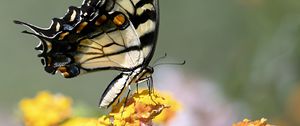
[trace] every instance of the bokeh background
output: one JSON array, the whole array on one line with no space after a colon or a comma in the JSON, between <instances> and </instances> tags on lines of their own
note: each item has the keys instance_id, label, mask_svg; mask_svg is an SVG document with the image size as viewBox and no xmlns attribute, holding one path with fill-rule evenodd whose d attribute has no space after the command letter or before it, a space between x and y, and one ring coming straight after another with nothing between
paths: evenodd
<instances>
[{"instance_id":1,"label":"bokeh background","mask_svg":"<svg viewBox=\"0 0 300 126\"><path fill-rule=\"evenodd\" d=\"M185 59L188 63L183 66L160 66L155 68L154 80L156 88L173 92L176 98L184 103L185 108L177 118L177 125L181 124L215 126L225 126L244 118L257 119L264 117L274 124L286 126L293 126L300 125L300 37L300 0L160 0L161 23L158 43L154 59L168 53L168 57L161 62L180 62ZM25 97L33 97L38 91L45 90L61 93L73 97L76 104L84 107L87 116L103 113L97 106L100 95L106 86L118 73L117 71L109 71L97 72L85 75L72 79L65 79L59 75L52 76L44 72L40 60L36 57L37 53L33 48L38 44L38 40L33 37L19 33L25 28L11 23L15 19L25 21L43 27L48 27L52 17L60 17L64 15L69 5L79 6L82 1L40 0L2 0L0 7L0 35L1 41L0 58L0 125L19 126L18 102Z\"/></svg>"}]
</instances>

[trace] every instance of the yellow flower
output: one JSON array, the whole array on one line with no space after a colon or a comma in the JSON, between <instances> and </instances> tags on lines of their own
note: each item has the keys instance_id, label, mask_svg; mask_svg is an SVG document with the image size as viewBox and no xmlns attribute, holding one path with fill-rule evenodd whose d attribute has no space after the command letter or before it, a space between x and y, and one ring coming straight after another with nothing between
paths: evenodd
<instances>
[{"instance_id":1,"label":"yellow flower","mask_svg":"<svg viewBox=\"0 0 300 126\"><path fill-rule=\"evenodd\" d=\"M99 122L100 126L112 126L112 122L111 124L109 117L105 116L100 117L98 120L98 124Z\"/></svg>"},{"instance_id":2,"label":"yellow flower","mask_svg":"<svg viewBox=\"0 0 300 126\"><path fill-rule=\"evenodd\" d=\"M251 121L247 119L245 119L241 122L234 124L232 125L235 126L273 126L269 124L267 124L267 119L263 118L261 120Z\"/></svg>"},{"instance_id":3,"label":"yellow flower","mask_svg":"<svg viewBox=\"0 0 300 126\"><path fill-rule=\"evenodd\" d=\"M56 125L61 122L70 117L71 113L71 108L72 100L69 98L62 95L54 95L46 91L41 91L43 92L38 93L36 97L31 99L23 99L20 103L19 105L20 107L25 125L26 126L51 126Z\"/></svg>"},{"instance_id":4,"label":"yellow flower","mask_svg":"<svg viewBox=\"0 0 300 126\"><path fill-rule=\"evenodd\" d=\"M67 97L60 95L54 95L48 92L44 91L39 93L35 98L29 99L24 99L20 102L20 106L23 116L25 126L123 126L152 125L153 121L158 124L166 124L168 120L174 116L180 105L175 101L166 93L163 94L153 93L152 92L150 96L148 90L144 90L140 93L136 93L130 96L125 105L125 99L122 100L122 102L112 106L112 110L107 116L103 116L99 118L93 118L73 117L71 114L72 109L71 106L71 99Z\"/></svg>"},{"instance_id":5,"label":"yellow flower","mask_svg":"<svg viewBox=\"0 0 300 126\"><path fill-rule=\"evenodd\" d=\"M154 122L151 121L156 118L158 115L162 114L161 115L155 122L161 123L165 123L174 115L175 111L179 109L179 104L173 100L171 100L171 97L166 95L169 98L164 98L163 95L156 93L151 93L151 95L149 95L149 90L144 90L140 93L136 93L131 96L127 101L125 105L125 99L122 100L119 104L115 105L112 107L112 111L109 115L112 119L112 123L117 126L130 125L128 126L143 125L150 125ZM165 111L162 115L163 110L164 110Z\"/></svg>"},{"instance_id":6,"label":"yellow flower","mask_svg":"<svg viewBox=\"0 0 300 126\"><path fill-rule=\"evenodd\" d=\"M178 112L180 110L181 106L181 104L172 97L171 93L167 93L168 92L164 93L160 93L166 100L168 105L170 105L170 107L165 109L165 110L160 113L162 114L160 114L156 117L155 117L153 121L158 124L167 124L174 116L175 118L176 112Z\"/></svg>"}]
</instances>

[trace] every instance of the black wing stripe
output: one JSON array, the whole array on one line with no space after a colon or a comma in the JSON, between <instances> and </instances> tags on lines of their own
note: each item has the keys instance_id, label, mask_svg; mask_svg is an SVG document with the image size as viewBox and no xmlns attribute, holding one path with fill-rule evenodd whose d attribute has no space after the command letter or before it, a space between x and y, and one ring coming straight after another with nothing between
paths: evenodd
<instances>
[{"instance_id":1,"label":"black wing stripe","mask_svg":"<svg viewBox=\"0 0 300 126\"><path fill-rule=\"evenodd\" d=\"M97 42L92 39L88 39L90 40L94 43L95 43L100 46L103 47L103 45Z\"/></svg>"},{"instance_id":2,"label":"black wing stripe","mask_svg":"<svg viewBox=\"0 0 300 126\"><path fill-rule=\"evenodd\" d=\"M154 10L145 10L141 15L137 15L133 17L131 17L131 20L135 28L137 28L139 25L144 23L149 20L155 21L157 20L155 15L156 13L156 11Z\"/></svg>"},{"instance_id":3,"label":"black wing stripe","mask_svg":"<svg viewBox=\"0 0 300 126\"><path fill-rule=\"evenodd\" d=\"M156 41L156 38L154 38L158 35L157 34L156 32L150 32L140 37L140 40L143 41L142 45L143 47L149 45L151 45L153 41Z\"/></svg>"},{"instance_id":4,"label":"black wing stripe","mask_svg":"<svg viewBox=\"0 0 300 126\"><path fill-rule=\"evenodd\" d=\"M103 55L105 53L97 52L86 52L78 51L78 54L93 55Z\"/></svg>"},{"instance_id":5,"label":"black wing stripe","mask_svg":"<svg viewBox=\"0 0 300 126\"><path fill-rule=\"evenodd\" d=\"M108 54L100 55L102 56L97 56L87 59L80 64L84 64L84 63L89 61L92 60L100 58L108 57L121 54L124 53L126 53L132 51L139 51L140 49L140 47L138 46L134 46L130 47L120 51Z\"/></svg>"},{"instance_id":6,"label":"black wing stripe","mask_svg":"<svg viewBox=\"0 0 300 126\"><path fill-rule=\"evenodd\" d=\"M104 47L109 47L115 45L121 46L124 47L124 46L114 42L115 43L110 43L103 46Z\"/></svg>"},{"instance_id":7,"label":"black wing stripe","mask_svg":"<svg viewBox=\"0 0 300 126\"><path fill-rule=\"evenodd\" d=\"M139 0L141 1L137 2L135 6L136 6L136 8L142 7L143 5L148 4L153 4L154 2L154 0Z\"/></svg>"}]
</instances>

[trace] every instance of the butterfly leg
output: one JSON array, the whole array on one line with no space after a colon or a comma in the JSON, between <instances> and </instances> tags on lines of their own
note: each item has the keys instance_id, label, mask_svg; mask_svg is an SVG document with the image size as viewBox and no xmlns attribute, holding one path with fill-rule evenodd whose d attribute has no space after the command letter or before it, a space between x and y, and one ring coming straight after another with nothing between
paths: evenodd
<instances>
[{"instance_id":1,"label":"butterfly leg","mask_svg":"<svg viewBox=\"0 0 300 126\"><path fill-rule=\"evenodd\" d=\"M152 76L151 78L150 76L147 80L147 85L149 93L149 95L152 101L156 104L158 103L153 99L152 94L154 94L153 80Z\"/></svg>"},{"instance_id":2,"label":"butterfly leg","mask_svg":"<svg viewBox=\"0 0 300 126\"><path fill-rule=\"evenodd\" d=\"M138 84L137 82L136 87L137 94L139 94L139 82Z\"/></svg>"},{"instance_id":3,"label":"butterfly leg","mask_svg":"<svg viewBox=\"0 0 300 126\"><path fill-rule=\"evenodd\" d=\"M131 88L129 84L128 88L128 92L125 98L124 106L124 108L127 103L127 101L131 91Z\"/></svg>"},{"instance_id":4,"label":"butterfly leg","mask_svg":"<svg viewBox=\"0 0 300 126\"><path fill-rule=\"evenodd\" d=\"M153 78L151 77L148 79L150 80L150 84L152 91L150 92L154 93L154 89Z\"/></svg>"},{"instance_id":5,"label":"butterfly leg","mask_svg":"<svg viewBox=\"0 0 300 126\"><path fill-rule=\"evenodd\" d=\"M154 93L154 90L153 79L154 78L151 77L147 78L147 86L150 94Z\"/></svg>"},{"instance_id":6,"label":"butterfly leg","mask_svg":"<svg viewBox=\"0 0 300 126\"><path fill-rule=\"evenodd\" d=\"M125 96L125 101L123 105L123 109L121 115L122 118L123 114L123 113L128 100L129 94L130 96L131 88L129 84L128 89L128 91L126 97Z\"/></svg>"}]
</instances>

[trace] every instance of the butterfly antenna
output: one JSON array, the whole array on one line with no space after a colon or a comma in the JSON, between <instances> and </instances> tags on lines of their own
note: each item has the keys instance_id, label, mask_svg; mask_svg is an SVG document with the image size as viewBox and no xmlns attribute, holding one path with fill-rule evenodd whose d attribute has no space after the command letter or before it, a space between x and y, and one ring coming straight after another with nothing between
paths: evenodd
<instances>
[{"instance_id":1,"label":"butterfly antenna","mask_svg":"<svg viewBox=\"0 0 300 126\"><path fill-rule=\"evenodd\" d=\"M154 67L162 65L185 65L186 63L185 59L183 62L179 63L162 63L156 64L152 67Z\"/></svg>"},{"instance_id":2,"label":"butterfly antenna","mask_svg":"<svg viewBox=\"0 0 300 126\"><path fill-rule=\"evenodd\" d=\"M165 53L164 56L162 56L155 60L153 64L155 65L156 63L163 59L167 57L167 53Z\"/></svg>"}]
</instances>

